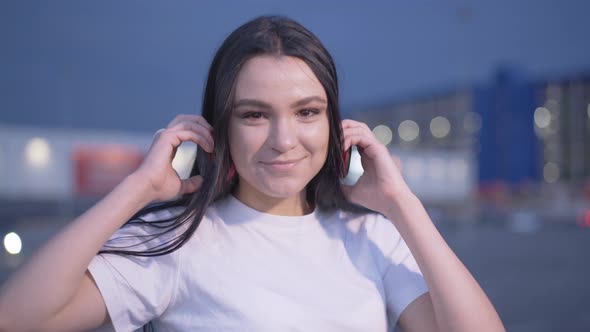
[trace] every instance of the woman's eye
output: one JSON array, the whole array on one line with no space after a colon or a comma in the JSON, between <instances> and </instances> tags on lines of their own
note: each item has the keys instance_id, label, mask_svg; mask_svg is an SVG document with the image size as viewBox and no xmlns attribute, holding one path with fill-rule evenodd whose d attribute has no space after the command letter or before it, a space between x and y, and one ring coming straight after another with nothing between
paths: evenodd
<instances>
[{"instance_id":1,"label":"woman's eye","mask_svg":"<svg viewBox=\"0 0 590 332\"><path fill-rule=\"evenodd\" d=\"M249 119L259 119L263 117L262 113L260 112L251 112L244 114L243 117Z\"/></svg>"},{"instance_id":2,"label":"woman's eye","mask_svg":"<svg viewBox=\"0 0 590 332\"><path fill-rule=\"evenodd\" d=\"M315 109L303 109L298 113L303 117L310 117L319 113L319 111Z\"/></svg>"}]
</instances>

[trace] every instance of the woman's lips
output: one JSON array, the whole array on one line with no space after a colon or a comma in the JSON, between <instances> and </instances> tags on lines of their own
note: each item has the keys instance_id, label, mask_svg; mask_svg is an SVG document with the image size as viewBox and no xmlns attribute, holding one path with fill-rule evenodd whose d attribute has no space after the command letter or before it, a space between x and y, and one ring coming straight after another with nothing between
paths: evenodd
<instances>
[{"instance_id":1,"label":"woman's lips","mask_svg":"<svg viewBox=\"0 0 590 332\"><path fill-rule=\"evenodd\" d=\"M299 159L293 160L280 161L264 162L260 162L268 168L275 171L287 171L293 169L303 158Z\"/></svg>"}]
</instances>

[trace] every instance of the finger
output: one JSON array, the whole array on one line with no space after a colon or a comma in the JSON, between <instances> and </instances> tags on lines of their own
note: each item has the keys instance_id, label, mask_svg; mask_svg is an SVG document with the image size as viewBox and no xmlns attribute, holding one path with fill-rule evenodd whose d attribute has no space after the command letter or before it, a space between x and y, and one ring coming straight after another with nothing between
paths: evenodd
<instances>
[{"instance_id":1,"label":"finger","mask_svg":"<svg viewBox=\"0 0 590 332\"><path fill-rule=\"evenodd\" d=\"M193 122L197 123L202 126L209 130L213 131L213 128L202 116L193 114L181 114L177 116L169 123L168 128L169 128L173 127L182 122L186 121Z\"/></svg>"},{"instance_id":2,"label":"finger","mask_svg":"<svg viewBox=\"0 0 590 332\"><path fill-rule=\"evenodd\" d=\"M162 129L158 129L154 134L153 137L155 138L159 136L162 132L166 130L165 128L160 128Z\"/></svg>"},{"instance_id":3,"label":"finger","mask_svg":"<svg viewBox=\"0 0 590 332\"><path fill-rule=\"evenodd\" d=\"M208 139L201 135L189 130L175 130L177 131L167 129L159 135L158 139L164 139L170 142L175 148L179 146L182 142L191 141L197 144L202 147L205 151L209 152L213 152L214 145L210 143Z\"/></svg>"},{"instance_id":4,"label":"finger","mask_svg":"<svg viewBox=\"0 0 590 332\"><path fill-rule=\"evenodd\" d=\"M168 129L171 130L189 130L193 131L198 134L200 134L206 137L210 142L212 146L214 143L214 139L211 130L205 127L198 123L194 122L187 121L183 121Z\"/></svg>"},{"instance_id":5,"label":"finger","mask_svg":"<svg viewBox=\"0 0 590 332\"><path fill-rule=\"evenodd\" d=\"M345 119L341 121L341 124L343 129L347 128L356 127L366 127L368 130L369 128L366 124L366 123L349 119Z\"/></svg>"},{"instance_id":6,"label":"finger","mask_svg":"<svg viewBox=\"0 0 590 332\"><path fill-rule=\"evenodd\" d=\"M214 128L204 117L200 116L196 116L195 121L198 123L211 131L214 131Z\"/></svg>"},{"instance_id":7,"label":"finger","mask_svg":"<svg viewBox=\"0 0 590 332\"><path fill-rule=\"evenodd\" d=\"M377 143L372 139L371 138L361 134L354 134L350 135L346 138L344 146L345 146L345 150L349 148L350 146L355 145L360 149L365 149L374 144Z\"/></svg>"},{"instance_id":8,"label":"finger","mask_svg":"<svg viewBox=\"0 0 590 332\"><path fill-rule=\"evenodd\" d=\"M370 158L370 159L374 159L379 158L379 155L383 153L388 153L386 147L380 142L376 138L365 135L349 135L346 140L344 144L347 148L352 145L356 145L359 153Z\"/></svg>"},{"instance_id":9,"label":"finger","mask_svg":"<svg viewBox=\"0 0 590 332\"><path fill-rule=\"evenodd\" d=\"M203 128L207 131L212 133L214 131L213 127L209 124L208 124L206 120L199 116L193 116L185 115L184 117L180 117L180 116L176 118L169 124L167 128L170 129L178 128L179 125L186 123L194 124Z\"/></svg>"},{"instance_id":10,"label":"finger","mask_svg":"<svg viewBox=\"0 0 590 332\"><path fill-rule=\"evenodd\" d=\"M180 195L190 194L196 192L201 186L203 182L203 177L199 175L186 179L182 180L181 181Z\"/></svg>"},{"instance_id":11,"label":"finger","mask_svg":"<svg viewBox=\"0 0 590 332\"><path fill-rule=\"evenodd\" d=\"M187 114L181 114L176 116L175 116L173 120L168 124L167 128L171 128L180 123L186 120Z\"/></svg>"},{"instance_id":12,"label":"finger","mask_svg":"<svg viewBox=\"0 0 590 332\"><path fill-rule=\"evenodd\" d=\"M350 127L343 130L344 144L344 149L346 150L352 145L358 145L354 142L366 142L365 145L373 144L378 142L374 134L367 127L360 126ZM351 139L352 137L356 137L353 143ZM360 140L360 137L364 137L367 139ZM359 147L365 147L364 145Z\"/></svg>"},{"instance_id":13,"label":"finger","mask_svg":"<svg viewBox=\"0 0 590 332\"><path fill-rule=\"evenodd\" d=\"M342 131L342 142L345 152L350 146L350 141L348 137L355 134L368 134L368 133L363 127L354 125L356 126L346 126Z\"/></svg>"},{"instance_id":14,"label":"finger","mask_svg":"<svg viewBox=\"0 0 590 332\"><path fill-rule=\"evenodd\" d=\"M391 155L391 157L393 161L399 170L402 171L402 166L403 168L402 162L400 158L394 155Z\"/></svg>"},{"instance_id":15,"label":"finger","mask_svg":"<svg viewBox=\"0 0 590 332\"><path fill-rule=\"evenodd\" d=\"M342 128L349 128L349 127L357 125L357 121L356 121L349 119L343 119L341 122Z\"/></svg>"},{"instance_id":16,"label":"finger","mask_svg":"<svg viewBox=\"0 0 590 332\"><path fill-rule=\"evenodd\" d=\"M345 140L347 136L354 135L365 135L369 137L375 137L374 133L367 126L363 124L360 125L350 126L343 128L343 137Z\"/></svg>"}]
</instances>

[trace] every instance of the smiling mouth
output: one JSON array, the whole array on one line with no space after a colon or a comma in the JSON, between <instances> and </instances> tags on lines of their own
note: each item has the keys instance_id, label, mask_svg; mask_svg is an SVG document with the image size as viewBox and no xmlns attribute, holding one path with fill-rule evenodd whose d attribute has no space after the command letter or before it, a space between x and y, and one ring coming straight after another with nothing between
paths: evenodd
<instances>
[{"instance_id":1,"label":"smiling mouth","mask_svg":"<svg viewBox=\"0 0 590 332\"><path fill-rule=\"evenodd\" d=\"M261 162L263 165L273 170L280 171L284 171L289 170L296 166L300 161L304 159L305 158L299 158L301 159L296 159L283 161Z\"/></svg>"},{"instance_id":2,"label":"smiling mouth","mask_svg":"<svg viewBox=\"0 0 590 332\"><path fill-rule=\"evenodd\" d=\"M300 158L302 159L296 159L284 161L277 161L267 162L263 162L261 163L272 165L278 165L291 164L295 163L299 161L304 158Z\"/></svg>"}]
</instances>

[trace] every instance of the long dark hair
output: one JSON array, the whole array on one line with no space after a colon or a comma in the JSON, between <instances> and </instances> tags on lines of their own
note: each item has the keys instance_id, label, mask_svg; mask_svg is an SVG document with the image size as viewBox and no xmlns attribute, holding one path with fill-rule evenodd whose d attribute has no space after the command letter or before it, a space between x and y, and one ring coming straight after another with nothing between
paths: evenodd
<instances>
[{"instance_id":1,"label":"long dark hair","mask_svg":"<svg viewBox=\"0 0 590 332\"><path fill-rule=\"evenodd\" d=\"M237 175L228 180L227 175L232 163L228 141L228 126L233 105L236 79L244 63L253 57L268 54L300 58L310 67L325 90L328 99L329 137L329 147L325 163L319 172L306 187L307 201L323 210L343 209L349 211L368 211L350 203L345 199L340 187L343 165L343 151L341 121L339 109L337 74L333 59L317 37L299 23L282 16L262 16L245 23L230 34L225 40L215 55L211 64L204 92L202 107L202 116L213 126L215 146L212 156L198 147L196 159L192 167L190 175L202 175L205 181L197 192L172 201L146 207L137 213L123 226L144 225L154 229L140 244L146 243L168 233L180 234L146 249L134 250L133 246L119 247L106 245L99 253L109 253L140 256L156 256L168 254L181 247L193 234L210 204L232 192L237 183ZM182 213L169 219L153 221L147 221L141 218L148 213L173 207L186 207Z\"/></svg>"}]
</instances>

